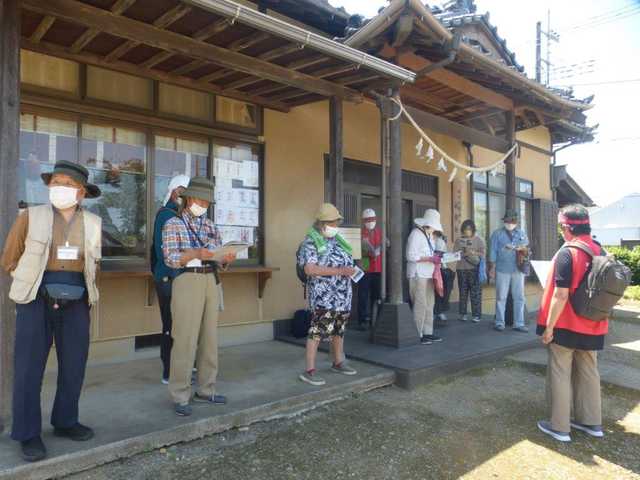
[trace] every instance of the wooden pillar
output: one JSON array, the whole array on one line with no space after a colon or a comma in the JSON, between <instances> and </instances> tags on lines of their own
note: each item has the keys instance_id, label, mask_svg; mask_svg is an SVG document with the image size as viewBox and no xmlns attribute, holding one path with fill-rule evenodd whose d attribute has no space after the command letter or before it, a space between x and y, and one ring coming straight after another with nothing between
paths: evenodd
<instances>
[{"instance_id":1,"label":"wooden pillar","mask_svg":"<svg viewBox=\"0 0 640 480\"><path fill-rule=\"evenodd\" d=\"M403 300L403 271L402 267L404 260L402 247L404 240L402 236L402 192L401 119L390 120L398 114L399 107L387 98L381 98L379 104L382 119L381 124L381 155L383 176L388 171L388 185L388 214L382 219L386 226L384 230L391 243L389 254L386 258L384 276L388 270L389 283L387 287L388 294L377 320L374 325L371 337L373 343L388 345L398 348L416 345L420 340L410 307ZM383 209L386 204L386 198L383 198ZM398 94L395 88L392 94Z\"/></svg>"},{"instance_id":2,"label":"wooden pillar","mask_svg":"<svg viewBox=\"0 0 640 480\"><path fill-rule=\"evenodd\" d=\"M344 194L343 179L344 175L343 140L343 104L341 99L336 97L331 97L330 103L330 180L331 202L344 214Z\"/></svg>"},{"instance_id":3,"label":"wooden pillar","mask_svg":"<svg viewBox=\"0 0 640 480\"><path fill-rule=\"evenodd\" d=\"M517 151L516 151L505 161L506 171L506 209L516 209L516 177L515 162ZM513 111L507 111L505 114L505 121L506 139L510 147L515 143L515 115Z\"/></svg>"},{"instance_id":4,"label":"wooden pillar","mask_svg":"<svg viewBox=\"0 0 640 480\"><path fill-rule=\"evenodd\" d=\"M4 246L5 240L17 214L17 175L18 165L20 88L19 61L20 41L18 0L0 0L0 247ZM15 335L15 307L8 297L10 277L0 272L0 432L7 428L11 407L11 395L13 375L13 346Z\"/></svg>"},{"instance_id":5,"label":"wooden pillar","mask_svg":"<svg viewBox=\"0 0 640 480\"><path fill-rule=\"evenodd\" d=\"M401 118L389 121L388 145L389 159L389 198L388 233L391 244L389 258L387 262L389 270L389 303L397 305L403 303L403 282L402 276L403 272L402 243L402 171L401 132ZM399 113L399 107L392 102L390 110L391 119ZM392 94L396 95L398 93L395 88Z\"/></svg>"}]
</instances>

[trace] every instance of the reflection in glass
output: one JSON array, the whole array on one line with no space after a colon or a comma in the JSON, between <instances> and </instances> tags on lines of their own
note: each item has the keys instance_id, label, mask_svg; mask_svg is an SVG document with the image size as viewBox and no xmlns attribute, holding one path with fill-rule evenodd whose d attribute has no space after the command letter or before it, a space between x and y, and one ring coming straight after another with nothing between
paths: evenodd
<instances>
[{"instance_id":1,"label":"reflection in glass","mask_svg":"<svg viewBox=\"0 0 640 480\"><path fill-rule=\"evenodd\" d=\"M503 226L503 218L505 213L506 205L506 199L505 195L489 193L489 208L490 232L493 232Z\"/></svg>"},{"instance_id":2,"label":"reflection in glass","mask_svg":"<svg viewBox=\"0 0 640 480\"><path fill-rule=\"evenodd\" d=\"M18 198L21 208L48 203L48 190L39 175L52 171L57 160L77 161L77 128L75 122L27 114L21 114L21 122L19 147L18 186Z\"/></svg>"},{"instance_id":3,"label":"reflection in glass","mask_svg":"<svg viewBox=\"0 0 640 480\"><path fill-rule=\"evenodd\" d=\"M146 137L144 133L115 127L86 124L82 126L82 137L80 147L80 163L89 168L91 181L100 187L102 194L101 198L88 200L84 203L89 210L101 216L103 221L103 256L108 257L144 257L147 249L146 235Z\"/></svg>"},{"instance_id":4,"label":"reflection in glass","mask_svg":"<svg viewBox=\"0 0 640 480\"><path fill-rule=\"evenodd\" d=\"M182 174L191 177L208 175L208 156L209 146L208 142L201 142L181 139L176 137L156 136L154 160L155 170L154 212L158 211L162 205L171 178Z\"/></svg>"},{"instance_id":5,"label":"reflection in glass","mask_svg":"<svg viewBox=\"0 0 640 480\"><path fill-rule=\"evenodd\" d=\"M488 238L487 225L487 193L479 191L474 191L474 221L476 225L477 234L482 238L486 239Z\"/></svg>"}]
</instances>

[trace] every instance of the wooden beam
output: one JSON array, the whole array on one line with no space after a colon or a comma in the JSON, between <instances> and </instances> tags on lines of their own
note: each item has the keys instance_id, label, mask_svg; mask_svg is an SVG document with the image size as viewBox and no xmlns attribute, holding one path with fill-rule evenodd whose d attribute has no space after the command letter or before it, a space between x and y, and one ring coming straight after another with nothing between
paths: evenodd
<instances>
[{"instance_id":1,"label":"wooden beam","mask_svg":"<svg viewBox=\"0 0 640 480\"><path fill-rule=\"evenodd\" d=\"M513 101L507 97L482 86L444 68L441 68L430 73L428 77L450 88L458 91L466 95L471 96L483 102L503 110L511 110L514 108ZM397 60L400 65L414 71L418 71L434 63L411 52L399 53Z\"/></svg>"},{"instance_id":2,"label":"wooden beam","mask_svg":"<svg viewBox=\"0 0 640 480\"><path fill-rule=\"evenodd\" d=\"M402 46L411 34L413 30L414 24L414 15L410 14L402 14L398 20L395 25L395 29L394 38L392 44L393 47L397 47Z\"/></svg>"},{"instance_id":3,"label":"wooden beam","mask_svg":"<svg viewBox=\"0 0 640 480\"><path fill-rule=\"evenodd\" d=\"M201 60L194 60L182 66L170 71L171 74L180 76L193 71L207 64L208 62Z\"/></svg>"},{"instance_id":4,"label":"wooden beam","mask_svg":"<svg viewBox=\"0 0 640 480\"><path fill-rule=\"evenodd\" d=\"M329 101L330 105L329 113L330 147L330 162L329 166L330 176L330 181L331 201L337 207L339 211L343 212L344 206L344 169L343 146L343 104L341 99L332 96Z\"/></svg>"},{"instance_id":5,"label":"wooden beam","mask_svg":"<svg viewBox=\"0 0 640 480\"><path fill-rule=\"evenodd\" d=\"M465 126L436 115L407 106L406 109L421 127L426 128L436 133L444 134L458 139L484 148L502 153L506 153L509 149L511 145L503 139L487 134L476 129Z\"/></svg>"},{"instance_id":6,"label":"wooden beam","mask_svg":"<svg viewBox=\"0 0 640 480\"><path fill-rule=\"evenodd\" d=\"M36 29L31 35L30 40L37 43L42 39L49 30L55 21L55 17L48 15L45 16Z\"/></svg>"},{"instance_id":7,"label":"wooden beam","mask_svg":"<svg viewBox=\"0 0 640 480\"><path fill-rule=\"evenodd\" d=\"M285 112L289 111L289 107L285 104L267 99L260 96L232 90L222 92L221 88L208 83L186 77L182 77L155 70L144 69L138 66L123 61L107 62L100 56L86 52L74 53L69 50L59 46L45 42L35 44L24 38L21 43L23 48L45 54L63 58L125 73L168 83L209 93L218 94L224 93L225 96L247 102L256 104L279 111Z\"/></svg>"},{"instance_id":8,"label":"wooden beam","mask_svg":"<svg viewBox=\"0 0 640 480\"><path fill-rule=\"evenodd\" d=\"M357 68L353 65L342 65L338 66L330 67L312 72L313 77L323 78L345 72L351 71ZM260 95L264 95L276 92L289 87L281 85L270 85L253 91L256 92L261 92ZM306 94L303 90L298 92L290 92L282 94L284 98L293 98L304 95ZM270 97L274 99L278 97ZM227 88L224 85L223 88Z\"/></svg>"},{"instance_id":9,"label":"wooden beam","mask_svg":"<svg viewBox=\"0 0 640 480\"><path fill-rule=\"evenodd\" d=\"M153 22L153 26L159 29L164 29L181 18L192 10L192 8L183 4L179 4L166 12ZM136 40L127 40L127 41L112 51L105 57L107 61L113 61L123 57L127 53L142 43L146 43Z\"/></svg>"},{"instance_id":10,"label":"wooden beam","mask_svg":"<svg viewBox=\"0 0 640 480\"><path fill-rule=\"evenodd\" d=\"M516 179L515 158L515 154L511 154L505 161L506 173L506 209L516 209ZM512 145L515 141L515 115L514 111L508 111L504 113L505 119L506 140L509 145Z\"/></svg>"},{"instance_id":11,"label":"wooden beam","mask_svg":"<svg viewBox=\"0 0 640 480\"><path fill-rule=\"evenodd\" d=\"M79 52L89 44L100 32L98 29L89 28L72 44L71 51L75 53ZM115 15L121 15L138 0L118 0L111 8L111 12Z\"/></svg>"},{"instance_id":12,"label":"wooden beam","mask_svg":"<svg viewBox=\"0 0 640 480\"><path fill-rule=\"evenodd\" d=\"M17 194L19 158L20 102L20 23L19 0L0 0L0 186L0 244L4 245L8 234L18 212L18 201ZM12 279L9 275L1 274L0 279L0 432L4 431L9 424L12 401L12 386L14 373L13 356L16 327L15 320L15 304L9 299L8 295Z\"/></svg>"},{"instance_id":13,"label":"wooden beam","mask_svg":"<svg viewBox=\"0 0 640 480\"><path fill-rule=\"evenodd\" d=\"M446 110L448 103L444 98L422 91L421 89L414 86L404 85L400 90L401 98L407 98L413 101L427 106L435 110L442 112Z\"/></svg>"},{"instance_id":14,"label":"wooden beam","mask_svg":"<svg viewBox=\"0 0 640 480\"><path fill-rule=\"evenodd\" d=\"M376 74L372 73L367 75L357 74L352 75L345 77L340 78L338 82L342 85L352 85L357 83L361 83L371 81L380 77ZM270 99L278 101L283 101L308 95L308 92L298 90L291 92L287 92L277 95L269 97Z\"/></svg>"},{"instance_id":15,"label":"wooden beam","mask_svg":"<svg viewBox=\"0 0 640 480\"><path fill-rule=\"evenodd\" d=\"M97 28L112 35L122 37L134 42L143 42L150 46L194 58L210 61L221 66L326 96L337 96L344 99L357 102L362 101L362 95L351 89L270 63L256 59L238 52L233 52L217 46L198 41L185 36L121 16L117 16L103 10L75 0L48 0L44 2L37 0L22 0L22 8L44 14L51 14L70 22L81 23L89 27Z\"/></svg>"}]
</instances>

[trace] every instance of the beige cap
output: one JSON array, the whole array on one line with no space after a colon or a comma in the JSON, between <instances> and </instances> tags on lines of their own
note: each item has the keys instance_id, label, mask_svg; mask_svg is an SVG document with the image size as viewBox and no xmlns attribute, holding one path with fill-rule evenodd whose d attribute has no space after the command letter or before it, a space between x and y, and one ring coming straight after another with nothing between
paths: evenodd
<instances>
[{"instance_id":1,"label":"beige cap","mask_svg":"<svg viewBox=\"0 0 640 480\"><path fill-rule=\"evenodd\" d=\"M316 215L316 220L326 222L331 222L344 219L338 210L333 204L327 203L323 203L320 207Z\"/></svg>"}]
</instances>

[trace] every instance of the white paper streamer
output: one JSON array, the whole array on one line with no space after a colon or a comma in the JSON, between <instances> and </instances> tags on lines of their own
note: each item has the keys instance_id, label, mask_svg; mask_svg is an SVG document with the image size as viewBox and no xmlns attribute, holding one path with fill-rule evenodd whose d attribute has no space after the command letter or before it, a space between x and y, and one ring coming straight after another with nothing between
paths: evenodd
<instances>
[{"instance_id":1,"label":"white paper streamer","mask_svg":"<svg viewBox=\"0 0 640 480\"><path fill-rule=\"evenodd\" d=\"M455 166L450 176L449 177L449 183L453 182L457 174L458 170L457 166L456 168Z\"/></svg>"}]
</instances>

